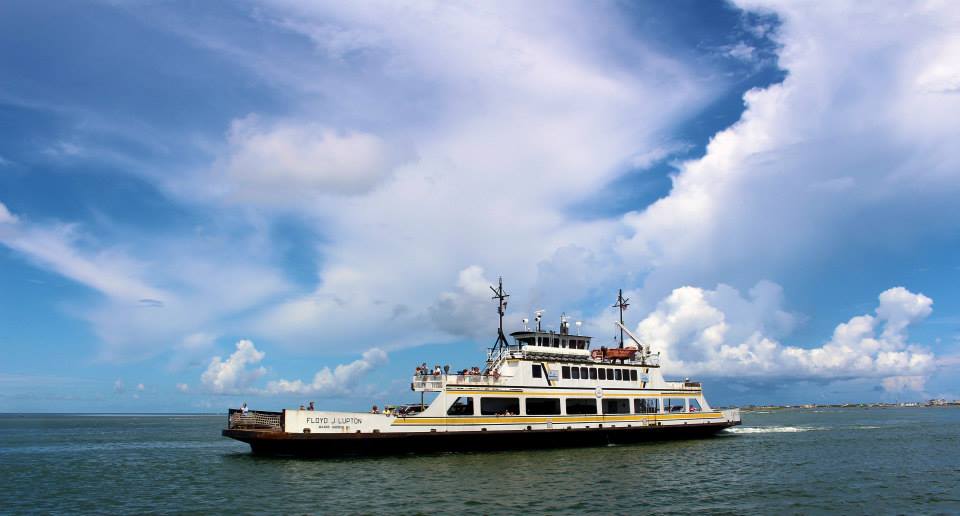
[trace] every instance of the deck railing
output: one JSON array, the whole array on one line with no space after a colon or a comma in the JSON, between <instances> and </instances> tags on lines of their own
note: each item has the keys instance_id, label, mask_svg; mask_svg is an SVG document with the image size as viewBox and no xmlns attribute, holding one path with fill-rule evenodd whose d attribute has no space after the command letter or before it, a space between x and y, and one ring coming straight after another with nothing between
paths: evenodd
<instances>
[{"instance_id":1,"label":"deck railing","mask_svg":"<svg viewBox=\"0 0 960 516\"><path fill-rule=\"evenodd\" d=\"M230 409L228 413L228 429L246 429L269 430L282 430L282 412L248 411L245 413L239 409Z\"/></svg>"},{"instance_id":2,"label":"deck railing","mask_svg":"<svg viewBox=\"0 0 960 516\"><path fill-rule=\"evenodd\" d=\"M425 391L429 392L438 391L442 391L447 384L470 385L496 385L502 383L503 377L499 375L483 374L461 374L431 375L414 375L411 385L413 391Z\"/></svg>"}]
</instances>

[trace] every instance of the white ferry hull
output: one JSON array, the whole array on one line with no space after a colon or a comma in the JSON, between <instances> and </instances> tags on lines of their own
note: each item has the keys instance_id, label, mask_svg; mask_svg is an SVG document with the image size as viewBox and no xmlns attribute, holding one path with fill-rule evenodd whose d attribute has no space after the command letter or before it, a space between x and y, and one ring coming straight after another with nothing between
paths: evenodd
<instances>
[{"instance_id":1,"label":"white ferry hull","mask_svg":"<svg viewBox=\"0 0 960 516\"><path fill-rule=\"evenodd\" d=\"M734 410L695 414L611 415L554 416L550 417L508 416L457 418L410 417L396 418L375 414L285 411L283 429L234 428L223 430L223 435L249 444L254 454L300 456L329 456L468 451L597 446L674 439L701 438L711 436L726 428L740 424L739 412Z\"/></svg>"},{"instance_id":2,"label":"white ferry hull","mask_svg":"<svg viewBox=\"0 0 960 516\"><path fill-rule=\"evenodd\" d=\"M223 435L248 443L255 454L289 456L319 456L372 455L470 451L483 451L597 446L677 439L702 438L712 436L724 429L736 425L740 422L715 422L682 425L555 429L549 430L469 430L445 432L396 432L372 434L326 433L308 434L258 430L223 430Z\"/></svg>"}]
</instances>

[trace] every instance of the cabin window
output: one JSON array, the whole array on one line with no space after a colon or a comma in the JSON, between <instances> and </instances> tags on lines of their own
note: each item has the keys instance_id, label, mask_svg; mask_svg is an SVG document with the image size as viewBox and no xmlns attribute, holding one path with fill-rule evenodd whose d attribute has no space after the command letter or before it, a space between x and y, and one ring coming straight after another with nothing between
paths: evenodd
<instances>
[{"instance_id":1,"label":"cabin window","mask_svg":"<svg viewBox=\"0 0 960 516\"><path fill-rule=\"evenodd\" d=\"M688 398L688 408L689 412L701 412L702 410L701 406L698 400L694 398Z\"/></svg>"},{"instance_id":2,"label":"cabin window","mask_svg":"<svg viewBox=\"0 0 960 516\"><path fill-rule=\"evenodd\" d=\"M664 398L664 411L670 413L685 412L685 398Z\"/></svg>"},{"instance_id":3,"label":"cabin window","mask_svg":"<svg viewBox=\"0 0 960 516\"><path fill-rule=\"evenodd\" d=\"M474 404L473 397L458 397L450 407L447 412L448 415L457 416L472 416L474 413Z\"/></svg>"},{"instance_id":4,"label":"cabin window","mask_svg":"<svg viewBox=\"0 0 960 516\"><path fill-rule=\"evenodd\" d=\"M635 370L631 370L629 371L630 375L630 379L631 381L636 382L638 378L637 371Z\"/></svg>"},{"instance_id":5,"label":"cabin window","mask_svg":"<svg viewBox=\"0 0 960 516\"><path fill-rule=\"evenodd\" d=\"M519 339L518 340L521 345L525 345L530 346L535 345L535 338L531 337Z\"/></svg>"},{"instance_id":6,"label":"cabin window","mask_svg":"<svg viewBox=\"0 0 960 516\"><path fill-rule=\"evenodd\" d=\"M541 346L548 346L549 344L549 342L547 338L542 337L538 337L537 339L539 342Z\"/></svg>"},{"instance_id":7,"label":"cabin window","mask_svg":"<svg viewBox=\"0 0 960 516\"><path fill-rule=\"evenodd\" d=\"M634 412L638 414L644 414L657 413L659 412L658 399L652 398L649 399L639 398L634 400Z\"/></svg>"},{"instance_id":8,"label":"cabin window","mask_svg":"<svg viewBox=\"0 0 960 516\"><path fill-rule=\"evenodd\" d=\"M570 367L568 366L562 366L562 378L565 379L569 379L570 377Z\"/></svg>"},{"instance_id":9,"label":"cabin window","mask_svg":"<svg viewBox=\"0 0 960 516\"><path fill-rule=\"evenodd\" d=\"M591 398L585 398L581 399L573 398L568 398L566 401L566 410L567 414L597 414L597 404L595 399Z\"/></svg>"},{"instance_id":10,"label":"cabin window","mask_svg":"<svg viewBox=\"0 0 960 516\"><path fill-rule=\"evenodd\" d=\"M630 414L630 405L628 399L603 399L602 401L604 414Z\"/></svg>"},{"instance_id":11,"label":"cabin window","mask_svg":"<svg viewBox=\"0 0 960 516\"><path fill-rule=\"evenodd\" d=\"M602 368L601 367L598 371L600 381L601 380L606 380L606 369Z\"/></svg>"},{"instance_id":12,"label":"cabin window","mask_svg":"<svg viewBox=\"0 0 960 516\"><path fill-rule=\"evenodd\" d=\"M581 378L583 379L587 379L589 374L589 369L586 367L582 367L580 368L581 372Z\"/></svg>"},{"instance_id":13,"label":"cabin window","mask_svg":"<svg viewBox=\"0 0 960 516\"><path fill-rule=\"evenodd\" d=\"M560 343L560 339L558 338L554 338L553 341L553 347L559 347Z\"/></svg>"},{"instance_id":14,"label":"cabin window","mask_svg":"<svg viewBox=\"0 0 960 516\"><path fill-rule=\"evenodd\" d=\"M589 371L589 376L591 380L596 380L598 376L597 373L597 369L595 368L590 368Z\"/></svg>"},{"instance_id":15,"label":"cabin window","mask_svg":"<svg viewBox=\"0 0 960 516\"><path fill-rule=\"evenodd\" d=\"M539 364L533 364L532 367L532 377L535 378L542 378L542 372L541 365Z\"/></svg>"},{"instance_id":16,"label":"cabin window","mask_svg":"<svg viewBox=\"0 0 960 516\"><path fill-rule=\"evenodd\" d=\"M518 415L520 411L520 407L519 398L502 398L485 397L481 399L481 415Z\"/></svg>"},{"instance_id":17,"label":"cabin window","mask_svg":"<svg viewBox=\"0 0 960 516\"><path fill-rule=\"evenodd\" d=\"M622 379L622 372L620 369L616 369L614 370L615 380L617 381L621 381Z\"/></svg>"},{"instance_id":18,"label":"cabin window","mask_svg":"<svg viewBox=\"0 0 960 516\"><path fill-rule=\"evenodd\" d=\"M580 377L580 368L576 367L572 367L571 370L572 375L572 379L579 379Z\"/></svg>"},{"instance_id":19,"label":"cabin window","mask_svg":"<svg viewBox=\"0 0 960 516\"><path fill-rule=\"evenodd\" d=\"M529 415L558 415L561 413L560 406L560 398L526 398L526 413Z\"/></svg>"}]
</instances>

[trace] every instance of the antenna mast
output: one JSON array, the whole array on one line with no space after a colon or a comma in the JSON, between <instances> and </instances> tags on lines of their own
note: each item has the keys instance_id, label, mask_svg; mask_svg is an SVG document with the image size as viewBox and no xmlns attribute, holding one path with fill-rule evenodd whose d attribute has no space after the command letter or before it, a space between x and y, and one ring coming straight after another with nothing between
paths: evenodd
<instances>
[{"instance_id":1,"label":"antenna mast","mask_svg":"<svg viewBox=\"0 0 960 516\"><path fill-rule=\"evenodd\" d=\"M499 321L498 336L494 348L508 347L508 343L503 332L503 319L505 312L509 295L503 291L502 277L499 277L498 288L490 287L494 294L493 299L498 300L498 309Z\"/></svg>"},{"instance_id":2,"label":"antenna mast","mask_svg":"<svg viewBox=\"0 0 960 516\"><path fill-rule=\"evenodd\" d=\"M618 297L616 303L611 307L619 308L620 324L620 335L619 348L624 348L624 339L623 322L624 324L623 314L624 310L629 306L629 298L624 298L622 294L622 289L618 289Z\"/></svg>"}]
</instances>

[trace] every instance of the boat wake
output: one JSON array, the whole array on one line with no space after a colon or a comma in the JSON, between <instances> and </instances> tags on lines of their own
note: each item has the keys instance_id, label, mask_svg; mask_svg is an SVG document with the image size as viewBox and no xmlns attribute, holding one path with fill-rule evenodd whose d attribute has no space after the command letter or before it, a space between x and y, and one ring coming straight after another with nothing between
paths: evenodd
<instances>
[{"instance_id":1,"label":"boat wake","mask_svg":"<svg viewBox=\"0 0 960 516\"><path fill-rule=\"evenodd\" d=\"M768 427L738 427L728 428L724 430L725 432L739 434L770 433L791 433L822 430L827 429L824 427L800 426L770 426Z\"/></svg>"}]
</instances>

